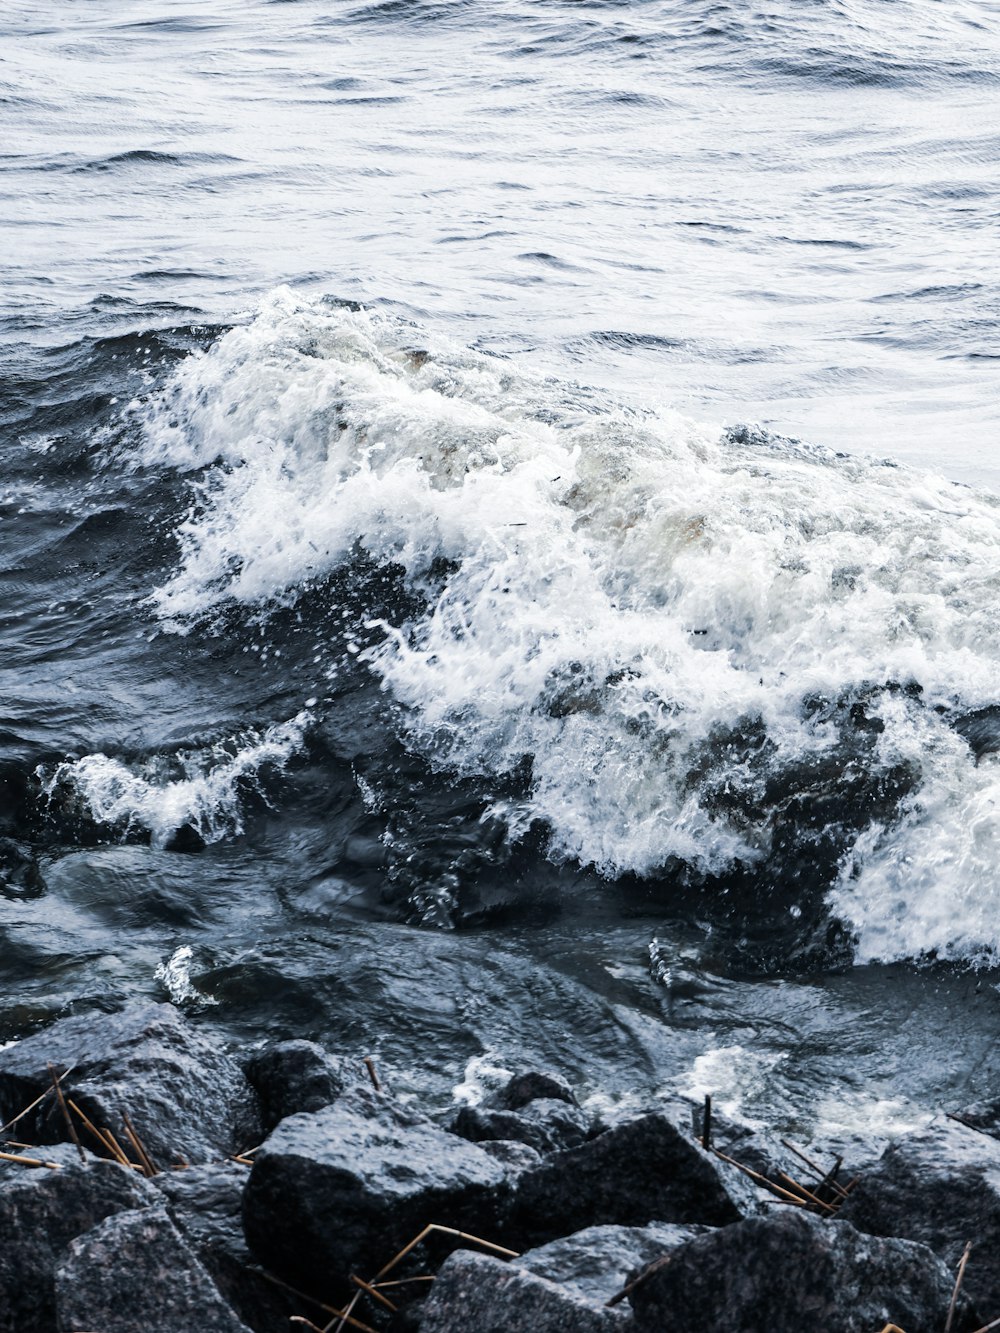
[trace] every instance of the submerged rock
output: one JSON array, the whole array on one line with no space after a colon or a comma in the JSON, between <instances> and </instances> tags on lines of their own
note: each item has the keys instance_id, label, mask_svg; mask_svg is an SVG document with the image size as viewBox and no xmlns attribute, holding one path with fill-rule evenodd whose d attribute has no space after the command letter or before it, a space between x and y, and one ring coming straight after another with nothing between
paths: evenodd
<instances>
[{"instance_id":1,"label":"submerged rock","mask_svg":"<svg viewBox=\"0 0 1000 1333\"><path fill-rule=\"evenodd\" d=\"M68 1257L56 1274L56 1303L60 1333L91 1329L103 1333L134 1333L138 1330L176 1333L250 1333L224 1300L163 1209L154 1208L120 1214L105 1221L70 1244Z\"/></svg>"},{"instance_id":2,"label":"submerged rock","mask_svg":"<svg viewBox=\"0 0 1000 1333\"><path fill-rule=\"evenodd\" d=\"M742 1174L707 1152L668 1115L658 1112L616 1125L582 1146L554 1154L538 1167L525 1173L517 1183L513 1213L514 1231L529 1241L543 1242L596 1225L642 1226L650 1222L701 1223L720 1227L759 1211L757 1192Z\"/></svg>"},{"instance_id":3,"label":"submerged rock","mask_svg":"<svg viewBox=\"0 0 1000 1333\"><path fill-rule=\"evenodd\" d=\"M193 1027L177 1009L167 1003L131 1007L116 1014L87 1014L63 1020L0 1053L0 1119L7 1120L51 1085L50 1064L59 1074L70 1071L61 1083L64 1090L98 1129L109 1127L124 1144L123 1113L127 1113L150 1156L159 1168L179 1162L201 1162L221 1157L254 1143L260 1132L254 1096L241 1070L215 1039ZM42 1144L63 1141L68 1137L65 1118L51 1096L20 1125L20 1134ZM85 1143L93 1136L81 1128Z\"/></svg>"},{"instance_id":4,"label":"submerged rock","mask_svg":"<svg viewBox=\"0 0 1000 1333\"><path fill-rule=\"evenodd\" d=\"M570 1291L518 1267L479 1253L458 1250L445 1262L424 1305L420 1333L514 1333L514 1329L534 1333L613 1333L630 1328L632 1321L626 1310L602 1310Z\"/></svg>"},{"instance_id":5,"label":"submerged rock","mask_svg":"<svg viewBox=\"0 0 1000 1333\"><path fill-rule=\"evenodd\" d=\"M40 1153L24 1150L24 1154L60 1164L60 1170L32 1168L0 1161L0 1333L50 1333L55 1324L55 1273L72 1241L110 1215L157 1202L156 1191L137 1173L91 1156L81 1162L75 1146L54 1144Z\"/></svg>"},{"instance_id":6,"label":"submerged rock","mask_svg":"<svg viewBox=\"0 0 1000 1333\"><path fill-rule=\"evenodd\" d=\"M0 891L8 896L18 898L36 897L44 892L45 886L35 855L27 844L5 836L0 836Z\"/></svg>"},{"instance_id":7,"label":"submerged rock","mask_svg":"<svg viewBox=\"0 0 1000 1333\"><path fill-rule=\"evenodd\" d=\"M507 1111L518 1111L532 1102L543 1100L547 1101L560 1100L572 1106L577 1106L577 1100L569 1084L559 1076L545 1071L526 1071L516 1075L498 1092L486 1098L484 1105Z\"/></svg>"},{"instance_id":8,"label":"submerged rock","mask_svg":"<svg viewBox=\"0 0 1000 1333\"><path fill-rule=\"evenodd\" d=\"M338 1101L314 1113L285 1118L257 1154L244 1198L244 1226L251 1249L268 1268L295 1285L315 1292L319 1281L326 1291L359 1270L362 1276L381 1267L428 1224L436 1223L495 1238L507 1192L505 1170L480 1149L444 1131L422 1114L362 1088L345 1092Z\"/></svg>"},{"instance_id":9,"label":"submerged rock","mask_svg":"<svg viewBox=\"0 0 1000 1333\"><path fill-rule=\"evenodd\" d=\"M861 1230L875 1235L906 1237L928 1245L954 1270L968 1241L974 1243L963 1281L963 1289L991 1319L1000 1311L1000 1143L983 1133L943 1118L887 1147L878 1163L864 1174L839 1214Z\"/></svg>"},{"instance_id":10,"label":"submerged rock","mask_svg":"<svg viewBox=\"0 0 1000 1333\"><path fill-rule=\"evenodd\" d=\"M288 1115L318 1110L337 1099L346 1086L359 1085L360 1079L357 1070L344 1061L331 1056L316 1043L304 1040L289 1040L273 1044L252 1055L243 1065L246 1076L258 1095L264 1132L269 1133Z\"/></svg>"},{"instance_id":11,"label":"submerged rock","mask_svg":"<svg viewBox=\"0 0 1000 1333\"><path fill-rule=\"evenodd\" d=\"M791 1208L720 1229L684 1244L641 1276L630 1297L635 1313L635 1333L705 1333L706 1329L724 1329L729 1333L801 1333L808 1328L830 1333L874 1333L891 1322L910 1333L939 1333L945 1326L954 1278L928 1248L909 1241L865 1236L846 1223L825 1221L801 1209ZM977 1316L963 1297L956 1312L953 1333L965 1333L977 1327Z\"/></svg>"}]
</instances>

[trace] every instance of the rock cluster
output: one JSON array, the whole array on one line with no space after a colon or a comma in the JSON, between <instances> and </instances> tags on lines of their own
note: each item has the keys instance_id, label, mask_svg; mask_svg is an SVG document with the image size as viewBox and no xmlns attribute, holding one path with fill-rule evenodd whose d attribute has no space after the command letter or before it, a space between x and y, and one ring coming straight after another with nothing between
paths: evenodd
<instances>
[{"instance_id":1,"label":"rock cluster","mask_svg":"<svg viewBox=\"0 0 1000 1333\"><path fill-rule=\"evenodd\" d=\"M969 1333L1000 1314L1000 1146L985 1115L975 1128L946 1118L888 1148L853 1189L819 1184L815 1211L783 1193L776 1142L715 1118L718 1152L706 1150L692 1131L690 1106L662 1107L609 1126L594 1124L567 1084L552 1074L525 1072L476 1108L463 1108L446 1123L371 1086L360 1062L344 1061L305 1041L281 1042L239 1060L168 1005L146 1005L116 1014L68 1018L0 1053L0 1322L0 1333L140 1333L285 1333L292 1315L325 1327L345 1307L363 1328L426 1333L679 1333L717 1327L735 1333L879 1330L890 1324L911 1333ZM962 1290L952 1306L956 1267L971 1240Z\"/></svg>"}]
</instances>

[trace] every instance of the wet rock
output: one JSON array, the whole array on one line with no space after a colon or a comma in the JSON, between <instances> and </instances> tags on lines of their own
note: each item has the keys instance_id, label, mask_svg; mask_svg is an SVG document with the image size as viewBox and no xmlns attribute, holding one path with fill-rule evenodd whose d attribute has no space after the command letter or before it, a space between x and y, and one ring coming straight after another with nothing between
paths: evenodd
<instances>
[{"instance_id":1,"label":"wet rock","mask_svg":"<svg viewBox=\"0 0 1000 1333\"><path fill-rule=\"evenodd\" d=\"M154 1208L120 1214L108 1219L70 1244L68 1256L57 1272L55 1285L58 1326L62 1333L78 1330L98 1330L102 1333L132 1333L145 1329L166 1333L250 1333L225 1302L206 1271L183 1240L164 1209Z\"/></svg>"},{"instance_id":2,"label":"wet rock","mask_svg":"<svg viewBox=\"0 0 1000 1333\"><path fill-rule=\"evenodd\" d=\"M791 1208L714 1231L676 1249L658 1266L654 1265L631 1293L636 1333L701 1333L715 1327L733 1333L799 1333L808 1328L827 1333L857 1333L894 1324L910 1333L939 1333L946 1321L954 1277L926 1247L905 1240L870 1237L841 1222L828 1222L800 1209ZM966 1333L977 1326L975 1313L963 1298L953 1327Z\"/></svg>"},{"instance_id":3,"label":"wet rock","mask_svg":"<svg viewBox=\"0 0 1000 1333\"><path fill-rule=\"evenodd\" d=\"M51 1084L50 1063L58 1072L71 1071L62 1083L66 1096L74 1101L97 1128L109 1127L123 1141L123 1113L127 1111L141 1140L156 1164L164 1168L178 1161L197 1162L216 1159L255 1142L260 1133L254 1096L240 1069L216 1040L196 1029L170 1004L150 1004L107 1015L86 1014L63 1020L0 1053L0 1119L5 1120L20 1111ZM65 1119L51 1096L20 1125L21 1134L32 1142L51 1143L67 1139Z\"/></svg>"},{"instance_id":4,"label":"wet rock","mask_svg":"<svg viewBox=\"0 0 1000 1333\"><path fill-rule=\"evenodd\" d=\"M246 1244L242 1223L242 1198L250 1170L232 1161L197 1166L181 1171L163 1172L152 1180L169 1215L233 1311L257 1333L287 1333L289 1316L301 1313L301 1305L262 1275Z\"/></svg>"},{"instance_id":5,"label":"wet rock","mask_svg":"<svg viewBox=\"0 0 1000 1333\"><path fill-rule=\"evenodd\" d=\"M631 1274L706 1231L704 1226L653 1223L643 1227L595 1226L524 1253L514 1262L516 1266L564 1287L580 1298L601 1307L627 1284Z\"/></svg>"},{"instance_id":6,"label":"wet rock","mask_svg":"<svg viewBox=\"0 0 1000 1333\"><path fill-rule=\"evenodd\" d=\"M40 1153L24 1150L24 1154L60 1164L60 1170L29 1168L9 1162L0 1164L0 1333L51 1333L55 1320L54 1277L71 1241L110 1215L156 1202L156 1192L139 1174L88 1155L84 1163L72 1145L52 1145Z\"/></svg>"},{"instance_id":7,"label":"wet rock","mask_svg":"<svg viewBox=\"0 0 1000 1333\"><path fill-rule=\"evenodd\" d=\"M165 851L186 854L196 854L205 850L206 844L202 834L190 823L183 823L167 839L163 845Z\"/></svg>"},{"instance_id":8,"label":"wet rock","mask_svg":"<svg viewBox=\"0 0 1000 1333\"><path fill-rule=\"evenodd\" d=\"M20 898L36 897L44 892L45 886L35 855L27 844L8 837L0 837L0 891L9 897Z\"/></svg>"},{"instance_id":9,"label":"wet rock","mask_svg":"<svg viewBox=\"0 0 1000 1333\"><path fill-rule=\"evenodd\" d=\"M601 1310L568 1290L513 1265L479 1253L458 1250L444 1263L424 1305L420 1333L510 1333L514 1330L529 1330L533 1333L612 1333L630 1328L632 1321L625 1310Z\"/></svg>"},{"instance_id":10,"label":"wet rock","mask_svg":"<svg viewBox=\"0 0 1000 1333\"><path fill-rule=\"evenodd\" d=\"M330 1055L314 1042L303 1040L288 1040L271 1045L252 1055L244 1064L245 1076L258 1094L264 1133L268 1133L288 1115L315 1111L337 1099L345 1087L358 1084L360 1080L356 1071L349 1064Z\"/></svg>"},{"instance_id":11,"label":"wet rock","mask_svg":"<svg viewBox=\"0 0 1000 1333\"><path fill-rule=\"evenodd\" d=\"M864 1174L839 1214L861 1230L875 1235L905 1237L929 1245L954 1272L967 1240L974 1242L962 1287L991 1319L1000 1311L1000 1143L985 1134L943 1118L888 1147L875 1167Z\"/></svg>"},{"instance_id":12,"label":"wet rock","mask_svg":"<svg viewBox=\"0 0 1000 1333\"><path fill-rule=\"evenodd\" d=\"M579 1147L554 1154L540 1166L523 1174L517 1184L512 1217L515 1233L526 1240L540 1243L596 1225L642 1226L653 1221L723 1226L759 1211L757 1191L741 1173L706 1152L668 1115L658 1112L619 1124Z\"/></svg>"},{"instance_id":13,"label":"wet rock","mask_svg":"<svg viewBox=\"0 0 1000 1333\"><path fill-rule=\"evenodd\" d=\"M244 1198L244 1227L251 1249L270 1270L297 1286L316 1292L318 1276L331 1285L355 1271L375 1271L431 1222L495 1238L507 1192L504 1169L479 1148L444 1131L420 1113L365 1089L345 1091L337 1102L314 1113L285 1118L257 1154Z\"/></svg>"},{"instance_id":14,"label":"wet rock","mask_svg":"<svg viewBox=\"0 0 1000 1333\"><path fill-rule=\"evenodd\" d=\"M526 1170L539 1164L542 1160L542 1155L535 1149L522 1142L502 1139L482 1140L478 1147L502 1166L509 1177L516 1177Z\"/></svg>"},{"instance_id":15,"label":"wet rock","mask_svg":"<svg viewBox=\"0 0 1000 1333\"><path fill-rule=\"evenodd\" d=\"M590 1119L581 1109L561 1099L537 1099L522 1104L522 1109L515 1111L483 1107L461 1107L450 1124L452 1132L472 1142L501 1139L519 1141L542 1153L578 1146L589 1137Z\"/></svg>"},{"instance_id":16,"label":"wet rock","mask_svg":"<svg viewBox=\"0 0 1000 1333\"><path fill-rule=\"evenodd\" d=\"M504 1088L486 1099L485 1105L508 1111L518 1111L532 1102L540 1100L560 1100L572 1106L577 1106L577 1100L568 1083L557 1075L541 1071L526 1071L514 1076Z\"/></svg>"}]
</instances>

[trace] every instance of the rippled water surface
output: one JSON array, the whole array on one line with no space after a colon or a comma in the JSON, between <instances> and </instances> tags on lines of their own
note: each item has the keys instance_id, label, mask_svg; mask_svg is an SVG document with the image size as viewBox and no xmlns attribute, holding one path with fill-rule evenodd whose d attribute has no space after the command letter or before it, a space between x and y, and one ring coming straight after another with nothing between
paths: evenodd
<instances>
[{"instance_id":1,"label":"rippled water surface","mask_svg":"<svg viewBox=\"0 0 1000 1333\"><path fill-rule=\"evenodd\" d=\"M9 4L0 12L0 836L0 1040L71 1008L167 993L241 1040L302 1031L343 1049L373 1048L402 1084L448 1090L530 1057L618 1098L712 1091L734 1109L796 1127L886 1132L991 1089L1000 929L1000 651L998 128L1000 10L987 0L777 4L561 3L69 3Z\"/></svg>"}]
</instances>

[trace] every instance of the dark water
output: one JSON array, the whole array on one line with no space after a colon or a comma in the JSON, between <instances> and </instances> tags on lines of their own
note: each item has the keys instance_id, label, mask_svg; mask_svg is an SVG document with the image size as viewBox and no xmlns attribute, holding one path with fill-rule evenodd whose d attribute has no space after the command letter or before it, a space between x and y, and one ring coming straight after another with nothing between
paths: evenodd
<instances>
[{"instance_id":1,"label":"dark water","mask_svg":"<svg viewBox=\"0 0 1000 1333\"><path fill-rule=\"evenodd\" d=\"M0 1039L12 1039L60 1012L167 994L242 1041L289 1032L377 1055L398 1085L449 1091L533 1059L558 1067L595 1094L634 1100L683 1089L802 1130L887 1132L994 1087L1000 774L998 420L997 129L1000 17L989 3L536 4L111 4L6 6L0 19L0 433L0 835Z\"/></svg>"}]
</instances>

